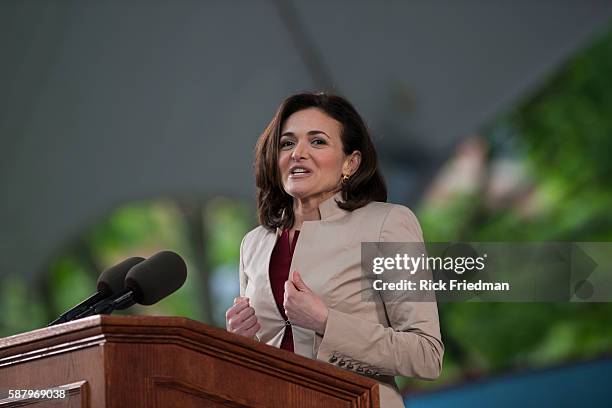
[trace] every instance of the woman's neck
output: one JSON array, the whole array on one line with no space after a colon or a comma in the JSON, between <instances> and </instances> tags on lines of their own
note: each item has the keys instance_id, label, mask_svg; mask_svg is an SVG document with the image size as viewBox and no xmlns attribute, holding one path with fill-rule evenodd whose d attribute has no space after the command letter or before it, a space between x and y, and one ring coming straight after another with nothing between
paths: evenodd
<instances>
[{"instance_id":1,"label":"woman's neck","mask_svg":"<svg viewBox=\"0 0 612 408\"><path fill-rule=\"evenodd\" d=\"M292 230L299 230L304 221L312 221L321 219L319 208L320 204L335 194L336 193L332 191L319 196L305 199L294 198L293 209L295 220Z\"/></svg>"}]
</instances>

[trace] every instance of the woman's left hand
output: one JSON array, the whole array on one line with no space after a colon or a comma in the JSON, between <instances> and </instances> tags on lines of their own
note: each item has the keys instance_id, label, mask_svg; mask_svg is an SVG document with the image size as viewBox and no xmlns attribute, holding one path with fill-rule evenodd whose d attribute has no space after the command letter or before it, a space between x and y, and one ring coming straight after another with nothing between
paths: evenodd
<instances>
[{"instance_id":1,"label":"woman's left hand","mask_svg":"<svg viewBox=\"0 0 612 408\"><path fill-rule=\"evenodd\" d=\"M317 295L305 284L297 271L294 271L290 279L285 282L284 305L285 313L291 324L308 329L313 330L322 335L324 334L327 321L328 309L322 299Z\"/></svg>"}]
</instances>

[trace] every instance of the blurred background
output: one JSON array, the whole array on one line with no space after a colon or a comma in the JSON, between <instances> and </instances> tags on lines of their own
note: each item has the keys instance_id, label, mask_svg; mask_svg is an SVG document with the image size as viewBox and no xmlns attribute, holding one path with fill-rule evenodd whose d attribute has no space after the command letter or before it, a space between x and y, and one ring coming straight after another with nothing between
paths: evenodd
<instances>
[{"instance_id":1,"label":"blurred background","mask_svg":"<svg viewBox=\"0 0 612 408\"><path fill-rule=\"evenodd\" d=\"M0 5L1 48L0 91L0 337L40 328L93 292L99 272L129 256L148 256L164 248L176 251L188 261L189 277L183 289L152 307L133 307L128 313L183 316L224 328L224 313L238 293L239 244L245 233L256 226L252 164L255 143L281 101L289 94L304 90L328 90L348 97L371 127L392 201L412 207L421 222L426 241L611 241L612 232L612 3L597 1L492 2L488 1L384 2L209 1L3 1ZM432 382L398 378L409 406L556 405L610 406L612 393L603 382L612 365L612 305L608 303L451 303L438 305L446 354L441 378Z\"/></svg>"}]
</instances>

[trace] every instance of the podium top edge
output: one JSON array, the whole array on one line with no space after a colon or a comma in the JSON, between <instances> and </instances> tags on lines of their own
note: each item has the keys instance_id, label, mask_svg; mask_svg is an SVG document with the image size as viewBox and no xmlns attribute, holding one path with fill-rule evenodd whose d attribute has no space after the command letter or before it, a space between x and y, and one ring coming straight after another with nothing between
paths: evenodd
<instances>
[{"instance_id":1,"label":"podium top edge","mask_svg":"<svg viewBox=\"0 0 612 408\"><path fill-rule=\"evenodd\" d=\"M285 370L321 380L334 380L347 385L370 388L379 383L375 380L342 370L331 365L267 345L185 317L159 316L118 316L97 315L53 326L46 327L0 339L0 369L26 361L103 345L109 344L173 344L207 353L211 352L231 355L233 360L245 361L250 364Z\"/></svg>"}]
</instances>

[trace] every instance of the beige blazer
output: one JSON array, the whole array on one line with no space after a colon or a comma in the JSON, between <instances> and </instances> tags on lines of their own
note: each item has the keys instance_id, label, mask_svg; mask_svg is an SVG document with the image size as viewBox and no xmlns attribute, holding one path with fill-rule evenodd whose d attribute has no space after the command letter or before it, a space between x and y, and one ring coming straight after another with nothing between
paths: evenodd
<instances>
[{"instance_id":1,"label":"beige blazer","mask_svg":"<svg viewBox=\"0 0 612 408\"><path fill-rule=\"evenodd\" d=\"M298 270L306 284L323 299L330 310L324 336L303 328L293 325L294 350L297 354L326 362L380 380L381 407L404 407L403 402L394 379L395 375L435 380L440 374L444 349L440 332L436 302L366 302L362 298L361 242L423 242L422 231L414 214L406 207L391 203L374 202L351 212L340 209L334 200L342 201L339 193L319 205L321 220L303 222L293 256L290 271ZM280 231L271 232L260 226L246 234L241 243L240 256L240 295L249 297L261 327L256 338L269 345L280 347L286 325L274 301L269 278L269 264L271 255Z\"/></svg>"}]
</instances>

